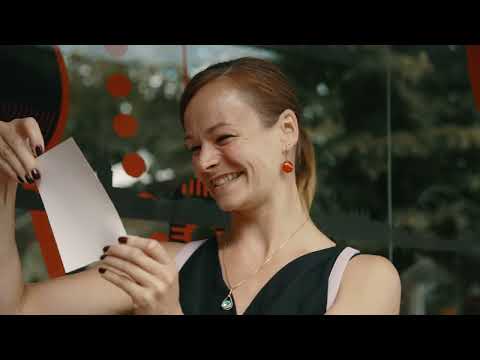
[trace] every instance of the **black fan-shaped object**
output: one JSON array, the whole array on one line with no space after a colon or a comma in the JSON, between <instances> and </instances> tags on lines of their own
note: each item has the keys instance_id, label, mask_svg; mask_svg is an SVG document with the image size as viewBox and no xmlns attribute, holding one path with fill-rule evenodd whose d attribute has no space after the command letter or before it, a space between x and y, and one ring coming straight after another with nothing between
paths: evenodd
<instances>
[{"instance_id":1,"label":"black fan-shaped object","mask_svg":"<svg viewBox=\"0 0 480 360\"><path fill-rule=\"evenodd\" d=\"M0 50L0 121L6 121L31 116L38 120L46 145L50 142L58 126L67 102L66 95L68 85L65 80L66 74L60 52L55 46L39 45L35 46L25 45L1 45Z\"/></svg>"}]
</instances>

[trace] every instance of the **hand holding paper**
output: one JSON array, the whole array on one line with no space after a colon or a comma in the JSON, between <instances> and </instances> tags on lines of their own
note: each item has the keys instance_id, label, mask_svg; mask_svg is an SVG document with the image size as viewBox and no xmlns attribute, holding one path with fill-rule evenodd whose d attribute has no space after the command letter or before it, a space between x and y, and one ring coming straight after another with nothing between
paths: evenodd
<instances>
[{"instance_id":1,"label":"hand holding paper","mask_svg":"<svg viewBox=\"0 0 480 360\"><path fill-rule=\"evenodd\" d=\"M126 232L117 211L107 193L74 140L70 138L38 157L38 169L43 176L37 184L59 251L66 272L70 272L99 260L103 247L114 244L120 236L125 236Z\"/></svg>"}]
</instances>

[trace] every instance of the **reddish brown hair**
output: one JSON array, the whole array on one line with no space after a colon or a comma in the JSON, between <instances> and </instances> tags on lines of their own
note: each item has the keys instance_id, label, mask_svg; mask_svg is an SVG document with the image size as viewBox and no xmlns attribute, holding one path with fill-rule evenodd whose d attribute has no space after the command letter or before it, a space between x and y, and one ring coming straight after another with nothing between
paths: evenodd
<instances>
[{"instance_id":1,"label":"reddish brown hair","mask_svg":"<svg viewBox=\"0 0 480 360\"><path fill-rule=\"evenodd\" d=\"M269 61L247 57L215 64L202 71L193 77L187 85L180 101L180 110L182 126L184 126L184 117L187 106L200 89L209 83L220 78L229 78L235 86L247 96L255 108L262 116L265 127L272 127L278 120L280 115L287 109L292 110L298 119L299 135L298 143L296 147L295 165L296 169L296 181L299 194L306 209L310 209L315 194L316 180L315 156L312 142L302 126L302 112L296 95L285 76L278 67Z\"/></svg>"}]
</instances>

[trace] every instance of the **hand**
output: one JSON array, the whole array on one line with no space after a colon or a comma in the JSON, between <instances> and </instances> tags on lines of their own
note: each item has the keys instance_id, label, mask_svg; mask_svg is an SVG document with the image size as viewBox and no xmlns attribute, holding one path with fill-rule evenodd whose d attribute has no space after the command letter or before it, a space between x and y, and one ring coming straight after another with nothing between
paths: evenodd
<instances>
[{"instance_id":1,"label":"hand","mask_svg":"<svg viewBox=\"0 0 480 360\"><path fill-rule=\"evenodd\" d=\"M44 140L39 126L36 120L31 117L26 118L15 119L10 122L6 122L0 121L0 183L4 184L10 182L24 183L25 182L32 183L40 178L40 174L36 168L36 156L39 156L44 150Z\"/></svg>"},{"instance_id":2,"label":"hand","mask_svg":"<svg viewBox=\"0 0 480 360\"><path fill-rule=\"evenodd\" d=\"M119 238L120 244L107 247L101 260L99 271L102 277L127 293L131 298L134 305L134 314L139 315L168 315L182 315L179 299L179 292L178 273L175 262L168 254L162 245L155 240L131 236Z\"/></svg>"}]
</instances>

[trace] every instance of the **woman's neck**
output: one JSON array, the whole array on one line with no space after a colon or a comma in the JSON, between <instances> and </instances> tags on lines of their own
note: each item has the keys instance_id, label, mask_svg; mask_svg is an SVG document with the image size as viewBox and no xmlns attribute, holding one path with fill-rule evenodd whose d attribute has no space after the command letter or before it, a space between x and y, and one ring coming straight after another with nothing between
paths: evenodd
<instances>
[{"instance_id":1,"label":"woman's neck","mask_svg":"<svg viewBox=\"0 0 480 360\"><path fill-rule=\"evenodd\" d=\"M228 246L240 256L246 256L251 257L253 261L258 262L253 258L264 259L272 253L296 231L309 218L309 215L302 205L299 195L297 191L283 191L263 203L263 205L247 211L232 212L230 226L225 235Z\"/></svg>"}]
</instances>

